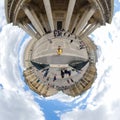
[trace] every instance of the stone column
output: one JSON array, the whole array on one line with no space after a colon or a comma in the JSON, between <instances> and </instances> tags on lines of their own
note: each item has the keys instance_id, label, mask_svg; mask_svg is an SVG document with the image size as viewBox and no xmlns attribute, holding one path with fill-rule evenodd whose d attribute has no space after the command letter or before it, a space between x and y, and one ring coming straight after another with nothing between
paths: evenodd
<instances>
[{"instance_id":1,"label":"stone column","mask_svg":"<svg viewBox=\"0 0 120 120\"><path fill-rule=\"evenodd\" d=\"M90 27L92 25L88 23L84 28L79 35L80 36L86 32L86 29L87 31Z\"/></svg>"},{"instance_id":2,"label":"stone column","mask_svg":"<svg viewBox=\"0 0 120 120\"><path fill-rule=\"evenodd\" d=\"M33 80L35 81L32 82L32 84L34 87L38 84L37 81L38 79L37 78Z\"/></svg>"},{"instance_id":3,"label":"stone column","mask_svg":"<svg viewBox=\"0 0 120 120\"><path fill-rule=\"evenodd\" d=\"M24 23L22 24L23 23L18 23L19 28L20 27L27 33L32 37L36 37L34 38L39 39L40 37L39 32L38 34L36 30L36 33L29 25Z\"/></svg>"},{"instance_id":4,"label":"stone column","mask_svg":"<svg viewBox=\"0 0 120 120\"><path fill-rule=\"evenodd\" d=\"M38 90L41 94L41 91L44 86L44 84L42 83L38 86Z\"/></svg>"},{"instance_id":5,"label":"stone column","mask_svg":"<svg viewBox=\"0 0 120 120\"><path fill-rule=\"evenodd\" d=\"M99 27L100 27L100 23L95 24L92 28L91 28L87 34L88 35L92 33L93 31Z\"/></svg>"},{"instance_id":6,"label":"stone column","mask_svg":"<svg viewBox=\"0 0 120 120\"><path fill-rule=\"evenodd\" d=\"M28 81L30 82L34 82L35 78L36 79L35 75L31 75L33 76L29 76Z\"/></svg>"},{"instance_id":7,"label":"stone column","mask_svg":"<svg viewBox=\"0 0 120 120\"><path fill-rule=\"evenodd\" d=\"M50 25L51 31L54 31L54 25L52 13L50 2L50 0L43 0L46 12L48 19Z\"/></svg>"},{"instance_id":8,"label":"stone column","mask_svg":"<svg viewBox=\"0 0 120 120\"><path fill-rule=\"evenodd\" d=\"M104 16L105 12L103 6L101 4L100 0L93 0L93 1L95 4L97 8L97 10L98 8L101 15L102 21L103 23L101 24L105 25L105 14ZM112 1L113 1L114 0L112 0Z\"/></svg>"},{"instance_id":9,"label":"stone column","mask_svg":"<svg viewBox=\"0 0 120 120\"><path fill-rule=\"evenodd\" d=\"M50 31L46 28L48 28L46 23L45 20L45 19L41 13L40 15L41 20L43 24L43 25L47 31Z\"/></svg>"},{"instance_id":10,"label":"stone column","mask_svg":"<svg viewBox=\"0 0 120 120\"><path fill-rule=\"evenodd\" d=\"M77 35L81 34L80 33L84 28L87 24L89 20L92 16L94 13L96 9L95 7L91 7L91 8L86 10L83 14L79 22L78 23L77 28L76 26L75 34Z\"/></svg>"},{"instance_id":11,"label":"stone column","mask_svg":"<svg viewBox=\"0 0 120 120\"><path fill-rule=\"evenodd\" d=\"M80 93L80 91L77 85L75 83L74 88L75 90L76 88L76 92L79 93Z\"/></svg>"},{"instance_id":12,"label":"stone column","mask_svg":"<svg viewBox=\"0 0 120 120\"><path fill-rule=\"evenodd\" d=\"M74 22L73 23L71 30L71 34L76 25L80 15L78 14L77 14Z\"/></svg>"},{"instance_id":13,"label":"stone column","mask_svg":"<svg viewBox=\"0 0 120 120\"><path fill-rule=\"evenodd\" d=\"M45 35L43 34L45 33L43 28L36 14L32 8L28 8L26 5L24 8L23 6L23 9L25 13L30 20L33 25L37 31L38 31L41 36Z\"/></svg>"},{"instance_id":14,"label":"stone column","mask_svg":"<svg viewBox=\"0 0 120 120\"><path fill-rule=\"evenodd\" d=\"M34 31L26 24L18 23L18 26L24 30L26 32L32 37L34 37L36 35Z\"/></svg>"},{"instance_id":15,"label":"stone column","mask_svg":"<svg viewBox=\"0 0 120 120\"><path fill-rule=\"evenodd\" d=\"M69 0L68 11L67 9L67 14L65 22L65 30L66 32L69 28L70 23L72 15L74 8L76 0Z\"/></svg>"},{"instance_id":16,"label":"stone column","mask_svg":"<svg viewBox=\"0 0 120 120\"><path fill-rule=\"evenodd\" d=\"M87 29L80 37L81 38L85 37L83 36L88 36L90 34L96 29L100 26L100 23L96 23L98 24L95 23L93 24L91 24Z\"/></svg>"},{"instance_id":17,"label":"stone column","mask_svg":"<svg viewBox=\"0 0 120 120\"><path fill-rule=\"evenodd\" d=\"M41 91L42 96L43 95L47 93L47 88L48 88L46 84Z\"/></svg>"},{"instance_id":18,"label":"stone column","mask_svg":"<svg viewBox=\"0 0 120 120\"><path fill-rule=\"evenodd\" d=\"M81 39L82 37L88 35L88 33L91 29L96 23L92 23L94 24L88 24L80 34L79 35Z\"/></svg>"}]
</instances>

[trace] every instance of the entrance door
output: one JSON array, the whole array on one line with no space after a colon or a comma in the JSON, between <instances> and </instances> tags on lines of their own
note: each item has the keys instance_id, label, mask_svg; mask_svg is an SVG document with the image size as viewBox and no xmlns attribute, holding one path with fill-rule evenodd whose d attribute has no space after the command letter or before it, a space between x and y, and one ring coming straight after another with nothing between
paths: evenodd
<instances>
[{"instance_id":1,"label":"entrance door","mask_svg":"<svg viewBox=\"0 0 120 120\"><path fill-rule=\"evenodd\" d=\"M62 28L62 21L57 21L57 30L61 30Z\"/></svg>"}]
</instances>

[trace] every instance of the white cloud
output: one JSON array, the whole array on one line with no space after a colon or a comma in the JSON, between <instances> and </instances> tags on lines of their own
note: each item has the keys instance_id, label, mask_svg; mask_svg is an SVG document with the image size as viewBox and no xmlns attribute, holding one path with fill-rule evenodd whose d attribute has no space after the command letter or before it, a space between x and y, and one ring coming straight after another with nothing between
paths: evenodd
<instances>
[{"instance_id":1,"label":"white cloud","mask_svg":"<svg viewBox=\"0 0 120 120\"><path fill-rule=\"evenodd\" d=\"M0 119L3 120L28 120L26 119L31 120L44 120L44 116L42 112L41 112L39 107L34 101L33 97L31 97L31 95L27 93L20 91L12 91L4 89L2 90L0 90Z\"/></svg>"},{"instance_id":2,"label":"white cloud","mask_svg":"<svg viewBox=\"0 0 120 120\"><path fill-rule=\"evenodd\" d=\"M4 3L5 1L4 0L0 0L0 28L4 26L6 23L5 14Z\"/></svg>"},{"instance_id":3,"label":"white cloud","mask_svg":"<svg viewBox=\"0 0 120 120\"><path fill-rule=\"evenodd\" d=\"M23 71L25 69L24 66L24 61L23 63L25 49L28 43L30 42L31 38L32 37L28 37L24 42L22 45L21 47L20 45L19 58L19 62L21 63L19 63Z\"/></svg>"},{"instance_id":4,"label":"white cloud","mask_svg":"<svg viewBox=\"0 0 120 120\"><path fill-rule=\"evenodd\" d=\"M106 108L105 106L101 106L94 110L88 109L84 110L84 111L76 109L74 109L74 110L61 115L60 120L81 120L79 119L84 120L120 120L119 112L120 108L120 102L116 101L115 103L111 105L111 109Z\"/></svg>"},{"instance_id":5,"label":"white cloud","mask_svg":"<svg viewBox=\"0 0 120 120\"><path fill-rule=\"evenodd\" d=\"M20 78L18 71L19 71L18 68L17 62L18 57L15 47L17 43L18 42L23 38L24 34L23 30L22 32L18 27L13 27L13 26L9 24L9 25L4 26L0 34L0 56L1 54L0 61L0 75L1 77L0 82L3 84L4 88L9 89L14 89L20 87L24 85L22 81L23 80L19 80Z\"/></svg>"},{"instance_id":6,"label":"white cloud","mask_svg":"<svg viewBox=\"0 0 120 120\"><path fill-rule=\"evenodd\" d=\"M107 119L105 112L106 114L106 111L104 107L102 105L101 107L93 111L89 109L84 110L84 111L76 109L72 110L74 111L67 112L67 113L62 115L60 119L61 120L81 120L79 119L84 120L107 120L106 117Z\"/></svg>"},{"instance_id":7,"label":"white cloud","mask_svg":"<svg viewBox=\"0 0 120 120\"><path fill-rule=\"evenodd\" d=\"M56 94L52 96L45 98L48 100L57 100L61 102L68 102L68 103L73 101L75 98L67 95L60 91L61 92L59 92Z\"/></svg>"},{"instance_id":8,"label":"white cloud","mask_svg":"<svg viewBox=\"0 0 120 120\"><path fill-rule=\"evenodd\" d=\"M119 36L120 30L120 24L119 26L120 20L120 11L116 13L115 12L111 25L107 24L107 25L102 27L98 29L93 33L94 37L94 41L96 45L100 47L101 52L100 52L98 61L96 65L97 65L97 74L98 72L97 78L94 84L93 83L93 88L90 97L86 100L87 107L85 110L81 110L80 111L79 106L72 110L61 115L61 120L80 120L78 119L87 120L120 120L119 114L120 106L120 98L119 94L120 88L119 74L120 64L120 53L119 55L120 47L120 34Z\"/></svg>"},{"instance_id":9,"label":"white cloud","mask_svg":"<svg viewBox=\"0 0 120 120\"><path fill-rule=\"evenodd\" d=\"M99 59L97 65L98 76L92 88L91 93L89 97L86 101L87 107L85 110L79 110L79 108L82 103L72 110L68 112L64 113L60 116L61 120L80 120L78 119L87 120L120 120L119 114L120 108L120 98L119 93L120 89L119 84L119 79L120 57L120 53L119 55L120 47L120 34L119 36L120 30L120 12L117 12L114 17L111 25L107 25L102 27L94 32L95 38L94 36L94 41L96 45L100 48L101 52L99 52ZM18 48L21 38L23 40L24 32L17 27L13 27L12 25L5 25L6 23L4 12L4 0L0 0L0 27L4 25L0 34L0 83L3 87L3 89L0 88L0 119L3 120L27 120L25 119L32 120L44 120L44 115L39 106L34 100L34 96L32 96L30 92L25 92L23 89L25 83L21 80L18 68ZM88 91L81 97L73 98L63 94L64 93L59 93L51 97L47 98L47 100L53 100L57 99L62 102L71 102L74 100L76 104L80 103L87 95L90 92ZM23 55L24 46L22 46L20 55Z\"/></svg>"},{"instance_id":10,"label":"white cloud","mask_svg":"<svg viewBox=\"0 0 120 120\"><path fill-rule=\"evenodd\" d=\"M25 84L21 78L19 73L18 64L18 45L23 38L25 34L22 30L17 27L14 26L14 28L10 23L9 25L5 25L2 29L1 33L0 34L0 83L3 87L3 89L0 89L0 119L3 120L9 120L7 119L14 120L27 120L25 119L34 120L44 120L44 115L42 111L41 112L40 107L34 100L34 98L32 94L29 93L31 92L25 92L23 89L23 88Z\"/></svg>"}]
</instances>

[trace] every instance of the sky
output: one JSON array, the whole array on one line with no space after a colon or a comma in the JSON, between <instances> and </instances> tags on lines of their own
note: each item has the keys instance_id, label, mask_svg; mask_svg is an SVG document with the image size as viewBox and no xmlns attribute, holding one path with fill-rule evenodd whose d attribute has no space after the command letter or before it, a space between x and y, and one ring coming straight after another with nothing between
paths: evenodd
<instances>
[{"instance_id":1,"label":"sky","mask_svg":"<svg viewBox=\"0 0 120 120\"><path fill-rule=\"evenodd\" d=\"M11 24L7 24L5 17L4 10L4 0L0 0L0 120L81 120L120 120L120 114L119 116L120 106L120 93L119 95L120 87L119 71L120 67L120 55L119 50L120 52L120 0L115 0L114 6L114 10L113 19L111 24L106 24L106 26L103 26L94 31L90 36L93 40L97 47L98 60L96 64L97 70L97 77L94 83L90 89L81 96L78 96L74 98L66 95L61 92L51 97L45 98L36 94L29 89L26 85L23 78L22 73L23 70L22 59L23 52L25 47L31 38L21 29Z\"/></svg>"}]
</instances>

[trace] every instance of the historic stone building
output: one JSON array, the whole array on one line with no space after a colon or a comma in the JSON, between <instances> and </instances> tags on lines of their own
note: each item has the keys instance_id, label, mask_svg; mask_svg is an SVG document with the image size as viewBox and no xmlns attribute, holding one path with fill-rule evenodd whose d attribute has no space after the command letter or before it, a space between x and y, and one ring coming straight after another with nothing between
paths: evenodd
<instances>
[{"instance_id":1,"label":"historic stone building","mask_svg":"<svg viewBox=\"0 0 120 120\"><path fill-rule=\"evenodd\" d=\"M55 94L60 91L71 96L76 96L81 94L90 88L95 79L97 74L95 64L97 59L96 52L96 47L88 36L90 34L96 29L101 26L111 22L113 11L113 0L5 0L5 4L6 16L8 23L12 23L20 27L29 34L32 38L25 50L24 55L24 66L25 68L23 73L24 75L26 84L35 92L41 95L46 96L50 96Z\"/></svg>"}]
</instances>

